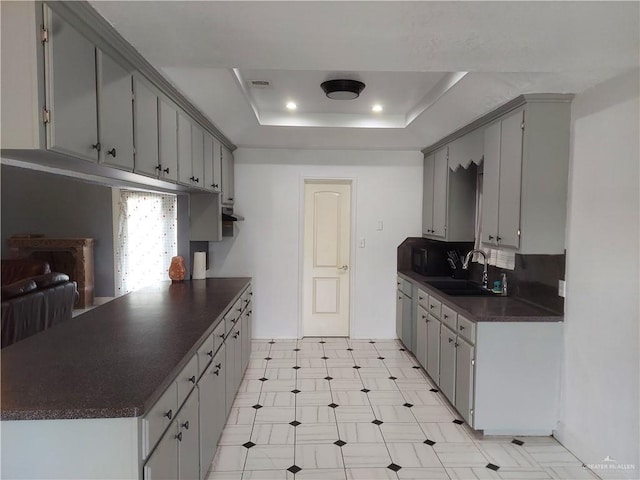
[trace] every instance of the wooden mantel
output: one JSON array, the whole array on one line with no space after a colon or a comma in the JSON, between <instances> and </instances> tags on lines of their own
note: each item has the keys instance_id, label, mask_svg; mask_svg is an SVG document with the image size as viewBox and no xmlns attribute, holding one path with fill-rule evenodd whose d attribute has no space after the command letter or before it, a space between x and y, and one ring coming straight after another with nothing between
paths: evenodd
<instances>
[{"instance_id":1,"label":"wooden mantel","mask_svg":"<svg viewBox=\"0 0 640 480\"><path fill-rule=\"evenodd\" d=\"M94 257L93 252L94 238L60 238L11 236L7 241L12 258L21 258L34 257L49 261L51 265L51 269L69 275L72 280L77 282L79 297L76 308L86 308L93 305L94 301ZM69 252L73 258L73 267L62 267L47 257L48 252L53 255L57 252Z\"/></svg>"}]
</instances>

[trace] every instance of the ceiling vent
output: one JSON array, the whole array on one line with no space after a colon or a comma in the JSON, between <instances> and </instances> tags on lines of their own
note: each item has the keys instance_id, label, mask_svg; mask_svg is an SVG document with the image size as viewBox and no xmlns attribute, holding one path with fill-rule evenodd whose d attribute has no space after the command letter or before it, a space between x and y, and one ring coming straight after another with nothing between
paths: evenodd
<instances>
[{"instance_id":1,"label":"ceiling vent","mask_svg":"<svg viewBox=\"0 0 640 480\"><path fill-rule=\"evenodd\" d=\"M356 99L365 87L364 83L355 80L345 79L336 79L322 82L321 87L328 98L338 100L351 100Z\"/></svg>"},{"instance_id":2,"label":"ceiling vent","mask_svg":"<svg viewBox=\"0 0 640 480\"><path fill-rule=\"evenodd\" d=\"M250 79L249 84L252 88L267 88L271 87L271 83L269 81L265 80L251 80Z\"/></svg>"}]
</instances>

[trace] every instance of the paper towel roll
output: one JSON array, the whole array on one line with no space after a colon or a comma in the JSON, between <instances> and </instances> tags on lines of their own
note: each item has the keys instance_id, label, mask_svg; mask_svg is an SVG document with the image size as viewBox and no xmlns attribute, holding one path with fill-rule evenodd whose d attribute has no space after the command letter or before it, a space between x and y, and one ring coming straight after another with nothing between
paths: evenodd
<instances>
[{"instance_id":1,"label":"paper towel roll","mask_svg":"<svg viewBox=\"0 0 640 480\"><path fill-rule=\"evenodd\" d=\"M194 254L193 269L193 273L192 277L195 281L195 279L206 279L206 252L195 252Z\"/></svg>"}]
</instances>

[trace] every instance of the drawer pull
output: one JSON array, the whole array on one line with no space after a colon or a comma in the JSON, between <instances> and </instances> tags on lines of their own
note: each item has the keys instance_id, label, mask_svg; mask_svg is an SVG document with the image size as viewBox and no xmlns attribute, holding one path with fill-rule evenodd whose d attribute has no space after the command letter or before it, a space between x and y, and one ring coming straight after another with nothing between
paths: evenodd
<instances>
[{"instance_id":1,"label":"drawer pull","mask_svg":"<svg viewBox=\"0 0 640 480\"><path fill-rule=\"evenodd\" d=\"M206 354L212 358L213 356L213 350L211 350L206 353ZM219 335L222 337L223 337L223 335Z\"/></svg>"},{"instance_id":2,"label":"drawer pull","mask_svg":"<svg viewBox=\"0 0 640 480\"><path fill-rule=\"evenodd\" d=\"M444 314L444 319L448 319L450 317L446 314Z\"/></svg>"},{"instance_id":3,"label":"drawer pull","mask_svg":"<svg viewBox=\"0 0 640 480\"><path fill-rule=\"evenodd\" d=\"M419 300L423 300L424 298L423 297L419 297Z\"/></svg>"},{"instance_id":4,"label":"drawer pull","mask_svg":"<svg viewBox=\"0 0 640 480\"><path fill-rule=\"evenodd\" d=\"M222 365L221 363L218 363L216 366L217 369L221 369Z\"/></svg>"},{"instance_id":5,"label":"drawer pull","mask_svg":"<svg viewBox=\"0 0 640 480\"><path fill-rule=\"evenodd\" d=\"M454 345L456 348L460 345L456 342Z\"/></svg>"},{"instance_id":6,"label":"drawer pull","mask_svg":"<svg viewBox=\"0 0 640 480\"><path fill-rule=\"evenodd\" d=\"M448 339L449 343L453 343L453 339L451 338Z\"/></svg>"},{"instance_id":7,"label":"drawer pull","mask_svg":"<svg viewBox=\"0 0 640 480\"><path fill-rule=\"evenodd\" d=\"M422 315L422 319L426 319L427 317L424 315Z\"/></svg>"},{"instance_id":8,"label":"drawer pull","mask_svg":"<svg viewBox=\"0 0 640 480\"><path fill-rule=\"evenodd\" d=\"M173 413L171 408L168 412L166 412L164 416L166 416L170 421L173 417Z\"/></svg>"},{"instance_id":9,"label":"drawer pull","mask_svg":"<svg viewBox=\"0 0 640 480\"><path fill-rule=\"evenodd\" d=\"M159 171L162 169L162 168L161 164L159 164L154 168Z\"/></svg>"},{"instance_id":10,"label":"drawer pull","mask_svg":"<svg viewBox=\"0 0 640 480\"><path fill-rule=\"evenodd\" d=\"M116 155L116 148L112 148L111 150L107 151L107 154L113 156L115 159Z\"/></svg>"},{"instance_id":11,"label":"drawer pull","mask_svg":"<svg viewBox=\"0 0 640 480\"><path fill-rule=\"evenodd\" d=\"M223 334L219 334L219 338L225 339L224 338L224 332Z\"/></svg>"},{"instance_id":12,"label":"drawer pull","mask_svg":"<svg viewBox=\"0 0 640 480\"><path fill-rule=\"evenodd\" d=\"M237 311L240 312L243 310L240 308L238 308Z\"/></svg>"},{"instance_id":13,"label":"drawer pull","mask_svg":"<svg viewBox=\"0 0 640 480\"><path fill-rule=\"evenodd\" d=\"M219 376L220 370L218 369L213 372L216 376Z\"/></svg>"},{"instance_id":14,"label":"drawer pull","mask_svg":"<svg viewBox=\"0 0 640 480\"><path fill-rule=\"evenodd\" d=\"M191 376L188 380L192 383L195 384L196 382L196 378L195 376Z\"/></svg>"},{"instance_id":15,"label":"drawer pull","mask_svg":"<svg viewBox=\"0 0 640 480\"><path fill-rule=\"evenodd\" d=\"M163 171L164 173L169 174L170 170L168 166L167 168L163 169Z\"/></svg>"},{"instance_id":16,"label":"drawer pull","mask_svg":"<svg viewBox=\"0 0 640 480\"><path fill-rule=\"evenodd\" d=\"M435 305L430 305L429 307L430 309L434 309L435 307Z\"/></svg>"},{"instance_id":17,"label":"drawer pull","mask_svg":"<svg viewBox=\"0 0 640 480\"><path fill-rule=\"evenodd\" d=\"M464 326L460 325L459 327L460 331L464 330L466 328Z\"/></svg>"},{"instance_id":18,"label":"drawer pull","mask_svg":"<svg viewBox=\"0 0 640 480\"><path fill-rule=\"evenodd\" d=\"M181 425L181 426L187 430L189 429L189 421L186 421L186 422Z\"/></svg>"},{"instance_id":19,"label":"drawer pull","mask_svg":"<svg viewBox=\"0 0 640 480\"><path fill-rule=\"evenodd\" d=\"M179 432L176 436L175 434L175 438L180 442L182 441L182 432Z\"/></svg>"}]
</instances>

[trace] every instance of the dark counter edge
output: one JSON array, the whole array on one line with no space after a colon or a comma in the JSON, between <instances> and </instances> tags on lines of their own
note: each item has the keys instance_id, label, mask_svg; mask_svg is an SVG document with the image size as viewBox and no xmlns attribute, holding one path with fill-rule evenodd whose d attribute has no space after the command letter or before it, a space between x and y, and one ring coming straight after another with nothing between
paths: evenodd
<instances>
[{"instance_id":1,"label":"dark counter edge","mask_svg":"<svg viewBox=\"0 0 640 480\"><path fill-rule=\"evenodd\" d=\"M433 296L445 304L453 305L457 311L470 320L476 322L547 322L564 322L564 315L527 301L514 297L504 297L496 296L494 300L506 300L527 305L532 308L537 309L540 313L535 315L525 316L491 315L480 315L469 310L465 307L460 305L456 300L457 297L447 295L423 282L427 280L436 279L435 277L426 277L412 271L398 270L397 274ZM491 297L461 297L468 299L472 298L485 299L491 299Z\"/></svg>"},{"instance_id":2,"label":"dark counter edge","mask_svg":"<svg viewBox=\"0 0 640 480\"><path fill-rule=\"evenodd\" d=\"M24 410L8 410L0 409L0 421L49 420L60 420L93 419L102 418L107 419L141 417L150 409L196 353L198 348L216 328L229 310L251 283L252 277L215 277L219 279L232 278L237 280L242 279L247 281L229 303L228 307L214 320L210 326L183 357L149 398L142 406L133 406L113 408L70 409Z\"/></svg>"}]
</instances>

